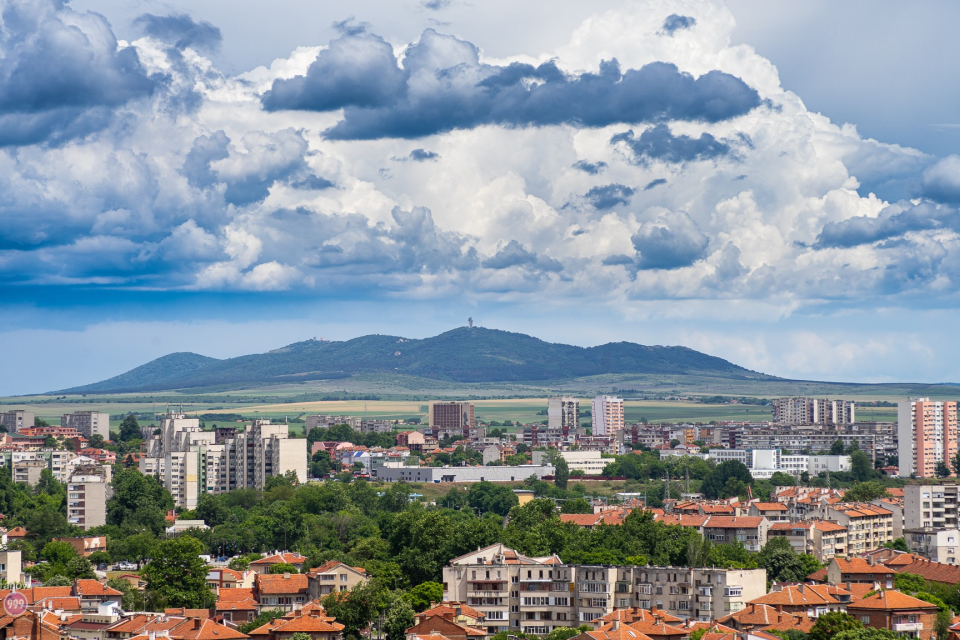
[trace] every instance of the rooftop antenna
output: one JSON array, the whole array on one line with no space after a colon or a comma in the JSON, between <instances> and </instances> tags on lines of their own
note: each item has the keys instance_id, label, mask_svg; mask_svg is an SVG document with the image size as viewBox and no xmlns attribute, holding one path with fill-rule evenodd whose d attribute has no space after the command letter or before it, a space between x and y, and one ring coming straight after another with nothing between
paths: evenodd
<instances>
[{"instance_id":1,"label":"rooftop antenna","mask_svg":"<svg viewBox=\"0 0 960 640\"><path fill-rule=\"evenodd\" d=\"M469 328L473 329L473 319L471 316L469 319L468 317L468 322Z\"/></svg>"}]
</instances>

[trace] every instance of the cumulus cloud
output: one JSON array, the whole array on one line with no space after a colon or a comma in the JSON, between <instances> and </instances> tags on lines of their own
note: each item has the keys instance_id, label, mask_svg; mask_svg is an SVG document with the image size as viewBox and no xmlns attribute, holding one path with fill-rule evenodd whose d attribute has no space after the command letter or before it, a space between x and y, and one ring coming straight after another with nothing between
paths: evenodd
<instances>
[{"instance_id":1,"label":"cumulus cloud","mask_svg":"<svg viewBox=\"0 0 960 640\"><path fill-rule=\"evenodd\" d=\"M718 158L730 153L730 145L719 141L709 133L702 133L697 139L684 135L674 136L666 124L659 124L642 132L638 139L632 130L611 137L612 144L623 143L630 150L638 162L646 162L652 160L659 160L671 163L678 163Z\"/></svg>"},{"instance_id":2,"label":"cumulus cloud","mask_svg":"<svg viewBox=\"0 0 960 640\"><path fill-rule=\"evenodd\" d=\"M597 175L609 165L604 161L590 162L586 160L580 160L573 165L573 167L590 175Z\"/></svg>"},{"instance_id":3,"label":"cumulus cloud","mask_svg":"<svg viewBox=\"0 0 960 640\"><path fill-rule=\"evenodd\" d=\"M499 248L495 254L483 261L482 265L487 268L498 270L508 269L514 267L528 267L543 271L554 272L563 270L563 265L558 261L545 256L539 256L525 247L515 240L510 240L507 244Z\"/></svg>"},{"instance_id":4,"label":"cumulus cloud","mask_svg":"<svg viewBox=\"0 0 960 640\"><path fill-rule=\"evenodd\" d=\"M825 224L815 243L815 248L849 248L900 237L910 232L943 229L960 231L960 216L955 208L929 203L914 204L910 202L899 202L884 209L876 216L859 216Z\"/></svg>"},{"instance_id":5,"label":"cumulus cloud","mask_svg":"<svg viewBox=\"0 0 960 640\"><path fill-rule=\"evenodd\" d=\"M665 212L652 223L643 224L630 239L638 254L636 263L637 269L675 269L688 266L703 256L709 242L696 223L685 211Z\"/></svg>"},{"instance_id":6,"label":"cumulus cloud","mask_svg":"<svg viewBox=\"0 0 960 640\"><path fill-rule=\"evenodd\" d=\"M263 106L270 111L289 109L324 111L344 108L343 120L325 133L331 139L415 138L453 130L493 124L509 126L541 126L567 124L599 128L616 123L634 123L680 120L716 122L743 115L760 104L759 94L736 76L714 70L695 78L669 63L656 62L623 71L616 60L603 61L598 72L568 77L553 61L534 66L517 62L503 67L481 64L478 50L473 44L427 29L418 42L405 51L401 69L388 44L372 35L344 36L330 43L330 48L320 53L305 75L277 80L263 98Z\"/></svg>"},{"instance_id":7,"label":"cumulus cloud","mask_svg":"<svg viewBox=\"0 0 960 640\"><path fill-rule=\"evenodd\" d=\"M79 13L54 0L15 0L4 5L3 29L0 33L0 146L26 145L44 142L57 144L101 130L112 121L114 109L134 99L148 96L155 90L158 80L148 77L135 50L130 47L118 48L117 41L104 17L90 12Z\"/></svg>"},{"instance_id":8,"label":"cumulus cloud","mask_svg":"<svg viewBox=\"0 0 960 640\"><path fill-rule=\"evenodd\" d=\"M960 203L960 155L950 155L940 160L925 170L922 175L922 182L924 195L937 201L948 203Z\"/></svg>"},{"instance_id":9,"label":"cumulus cloud","mask_svg":"<svg viewBox=\"0 0 960 640\"><path fill-rule=\"evenodd\" d=\"M218 49L222 40L222 36L219 28L206 21L194 21L189 15L181 14L162 16L151 14L143 14L134 20L134 26L140 28L145 35L169 43L179 49L190 47L201 50L214 51Z\"/></svg>"}]
</instances>

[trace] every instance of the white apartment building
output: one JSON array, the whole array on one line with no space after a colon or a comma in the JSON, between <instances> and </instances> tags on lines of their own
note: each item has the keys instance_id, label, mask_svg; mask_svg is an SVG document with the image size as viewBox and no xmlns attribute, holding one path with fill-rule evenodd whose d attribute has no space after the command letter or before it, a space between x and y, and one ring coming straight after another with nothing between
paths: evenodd
<instances>
[{"instance_id":1,"label":"white apartment building","mask_svg":"<svg viewBox=\"0 0 960 640\"><path fill-rule=\"evenodd\" d=\"M151 435L146 443L147 453L139 462L140 473L156 476L171 493L177 506L194 509L203 493L221 494L234 489L249 488L264 489L267 478L293 471L301 483L307 480L307 453L305 440L290 437L287 424L273 424L268 420L257 420L242 431L222 432L219 441L217 432L200 430L198 419L179 414L168 414L161 425L160 435Z\"/></svg>"},{"instance_id":2,"label":"white apartment building","mask_svg":"<svg viewBox=\"0 0 960 640\"><path fill-rule=\"evenodd\" d=\"M906 485L904 489L903 522L904 530L947 530L960 528L960 485Z\"/></svg>"},{"instance_id":3,"label":"white apartment building","mask_svg":"<svg viewBox=\"0 0 960 640\"><path fill-rule=\"evenodd\" d=\"M593 400L592 411L592 436L605 436L613 438L623 429L625 424L624 415L624 401L620 398L609 396L598 396Z\"/></svg>"},{"instance_id":4,"label":"white apartment building","mask_svg":"<svg viewBox=\"0 0 960 640\"><path fill-rule=\"evenodd\" d=\"M95 434L102 436L104 440L110 440L110 413L90 411L80 411L69 414L62 415L60 421L60 426L64 428L74 428L88 439Z\"/></svg>"},{"instance_id":5,"label":"white apartment building","mask_svg":"<svg viewBox=\"0 0 960 640\"><path fill-rule=\"evenodd\" d=\"M602 451L561 451L557 454L563 458L566 462L570 471L578 470L583 472L586 475L602 475L603 470L610 460L602 458ZM547 456L549 452L538 450L532 452L532 460L534 465L539 465L548 464Z\"/></svg>"},{"instance_id":6,"label":"white apartment building","mask_svg":"<svg viewBox=\"0 0 960 640\"><path fill-rule=\"evenodd\" d=\"M785 455L778 449L743 450L739 449L710 449L707 457L715 460L718 464L730 460L736 460L746 465L755 479L768 479L778 472L785 473L798 477L805 472L815 476L824 471L849 471L851 467L851 457L846 455Z\"/></svg>"},{"instance_id":7,"label":"white apartment building","mask_svg":"<svg viewBox=\"0 0 960 640\"><path fill-rule=\"evenodd\" d=\"M7 585L13 585L22 583L22 550L9 550L5 548L0 551L0 580L4 581Z\"/></svg>"},{"instance_id":8,"label":"white apartment building","mask_svg":"<svg viewBox=\"0 0 960 640\"><path fill-rule=\"evenodd\" d=\"M559 396L555 396L548 399L548 428L552 430L559 430L565 435L579 428L579 400L573 397Z\"/></svg>"},{"instance_id":9,"label":"white apartment building","mask_svg":"<svg viewBox=\"0 0 960 640\"><path fill-rule=\"evenodd\" d=\"M526 557L500 544L495 544L454 559L443 570L444 600L463 602L485 614L488 634L519 631L530 634L545 635L558 628L574 627L591 622L620 608L657 606L681 618L710 620L740 609L749 601L766 594L766 571L762 569L739 570L597 565L564 565L558 556Z\"/></svg>"},{"instance_id":10,"label":"white apartment building","mask_svg":"<svg viewBox=\"0 0 960 640\"><path fill-rule=\"evenodd\" d=\"M917 554L934 562L949 564L958 564L958 547L960 547L960 532L956 528L945 530L906 529L902 534L911 553Z\"/></svg>"},{"instance_id":11,"label":"white apartment building","mask_svg":"<svg viewBox=\"0 0 960 640\"><path fill-rule=\"evenodd\" d=\"M31 463L37 462L42 464L43 468L48 468L59 482L66 482L70 473L70 464L79 457L72 451L62 451L45 449L38 451L16 451L0 452L0 468L11 468L16 482L16 470L31 467L42 470L39 466ZM39 478L39 470L34 474L23 472L32 477L21 481L34 485ZM90 458L82 458L83 460L93 462Z\"/></svg>"}]
</instances>

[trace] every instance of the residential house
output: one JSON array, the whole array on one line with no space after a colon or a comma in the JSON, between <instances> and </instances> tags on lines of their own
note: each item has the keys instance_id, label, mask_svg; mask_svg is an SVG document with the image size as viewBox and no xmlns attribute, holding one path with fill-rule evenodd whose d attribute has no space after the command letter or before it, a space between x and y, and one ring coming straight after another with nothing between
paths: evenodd
<instances>
[{"instance_id":1,"label":"residential house","mask_svg":"<svg viewBox=\"0 0 960 640\"><path fill-rule=\"evenodd\" d=\"M899 635L905 635L925 640L930 640L936 637L935 626L937 611L936 605L918 599L895 590L882 590L855 603L848 605L848 613L858 620L866 627L889 630Z\"/></svg>"},{"instance_id":2,"label":"residential house","mask_svg":"<svg viewBox=\"0 0 960 640\"><path fill-rule=\"evenodd\" d=\"M702 524L702 530L704 537L718 544L741 542L748 551L758 551L766 544L768 531L770 524L766 517L746 516L735 517L725 516L711 516Z\"/></svg>"},{"instance_id":3,"label":"residential house","mask_svg":"<svg viewBox=\"0 0 960 640\"><path fill-rule=\"evenodd\" d=\"M751 504L747 510L747 516L764 517L771 523L784 522L789 522L789 508L784 504L777 502L756 502Z\"/></svg>"},{"instance_id":4,"label":"residential house","mask_svg":"<svg viewBox=\"0 0 960 640\"><path fill-rule=\"evenodd\" d=\"M889 589L893 588L893 580L896 572L880 563L874 558L833 558L826 569L826 575L827 581L833 584L850 583L878 583L880 587Z\"/></svg>"},{"instance_id":5,"label":"residential house","mask_svg":"<svg viewBox=\"0 0 960 640\"><path fill-rule=\"evenodd\" d=\"M254 561L250 563L250 568L258 574L267 574L272 566L279 564L289 564L295 568L299 573L306 562L306 557L297 552L277 552Z\"/></svg>"},{"instance_id":6,"label":"residential house","mask_svg":"<svg viewBox=\"0 0 960 640\"><path fill-rule=\"evenodd\" d=\"M207 584L216 590L223 589L246 588L253 588L256 575L254 570L242 571L238 571L227 568L210 568L207 574Z\"/></svg>"},{"instance_id":7,"label":"residential house","mask_svg":"<svg viewBox=\"0 0 960 640\"><path fill-rule=\"evenodd\" d=\"M234 587L236 588L223 589L219 591L214 613L225 620L237 624L249 622L256 618L259 610L259 605L253 588Z\"/></svg>"},{"instance_id":8,"label":"residential house","mask_svg":"<svg viewBox=\"0 0 960 640\"><path fill-rule=\"evenodd\" d=\"M480 629L459 624L442 616L435 616L419 617L414 625L406 630L407 638L418 635L431 637L435 634L439 634L451 640L485 640L489 637L486 630Z\"/></svg>"},{"instance_id":9,"label":"residential house","mask_svg":"<svg viewBox=\"0 0 960 640\"><path fill-rule=\"evenodd\" d=\"M454 601L446 602L432 603L429 608L415 615L415 622L427 617L439 615L464 626L482 629L486 627L486 615L481 611L463 603Z\"/></svg>"},{"instance_id":10,"label":"residential house","mask_svg":"<svg viewBox=\"0 0 960 640\"><path fill-rule=\"evenodd\" d=\"M776 608L779 611L814 618L829 612L838 611L845 612L848 606L853 600L853 593L835 585L822 585L801 584L797 585L781 586L776 585L768 594L752 600L750 604L761 604Z\"/></svg>"},{"instance_id":11,"label":"residential house","mask_svg":"<svg viewBox=\"0 0 960 640\"><path fill-rule=\"evenodd\" d=\"M350 591L357 586L367 581L369 577L363 568L350 566L341 562L332 560L319 567L311 569L307 573L309 580L308 592L311 599L320 599L333 592L340 591Z\"/></svg>"},{"instance_id":12,"label":"residential house","mask_svg":"<svg viewBox=\"0 0 960 640\"><path fill-rule=\"evenodd\" d=\"M813 625L815 620L804 615L799 615L779 610L775 607L763 604L756 604L750 603L744 609L719 618L715 622L740 631L748 631L756 629L796 629L808 631Z\"/></svg>"},{"instance_id":13,"label":"residential house","mask_svg":"<svg viewBox=\"0 0 960 640\"><path fill-rule=\"evenodd\" d=\"M100 605L112 602L119 606L121 602L123 594L121 591L106 586L97 580L91 579L77 579L74 583L74 595L80 598L81 609L85 612L93 612L98 611Z\"/></svg>"},{"instance_id":14,"label":"residential house","mask_svg":"<svg viewBox=\"0 0 960 640\"><path fill-rule=\"evenodd\" d=\"M317 603L309 603L299 610L288 614L250 632L250 637L260 640L290 640L294 634L304 633L310 636L312 640L341 640L344 625L336 622L334 617L328 616L322 606Z\"/></svg>"},{"instance_id":15,"label":"residential house","mask_svg":"<svg viewBox=\"0 0 960 640\"><path fill-rule=\"evenodd\" d=\"M308 599L308 576L301 574L284 573L284 574L256 575L255 586L256 597L259 607L258 612L277 609L289 612L302 608Z\"/></svg>"}]
</instances>

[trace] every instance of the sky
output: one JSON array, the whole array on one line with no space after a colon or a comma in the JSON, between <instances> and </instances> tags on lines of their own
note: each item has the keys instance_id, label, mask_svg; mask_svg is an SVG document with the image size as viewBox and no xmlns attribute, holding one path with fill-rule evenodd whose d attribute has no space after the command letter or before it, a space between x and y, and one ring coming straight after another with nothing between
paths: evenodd
<instances>
[{"instance_id":1,"label":"sky","mask_svg":"<svg viewBox=\"0 0 960 640\"><path fill-rule=\"evenodd\" d=\"M374 332L422 339L467 322L585 346L620 340L689 346L759 371L797 380L959 382L955 334L960 276L960 70L954 64L960 45L949 31L960 15L956 3L822 2L771 3L748 0L525 1L355 0L348 8L309 0L73 0L0 0L0 345L0 396L47 391L104 379L172 351L192 351L219 358L264 351L307 338L346 339Z\"/></svg>"}]
</instances>

